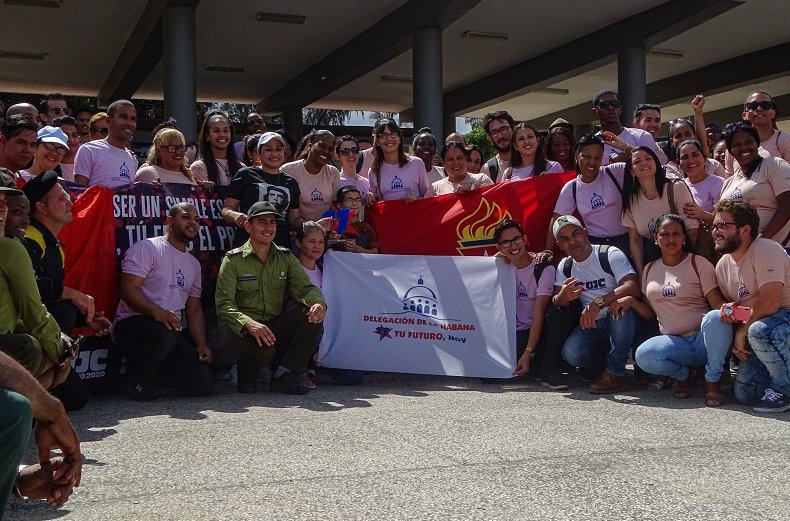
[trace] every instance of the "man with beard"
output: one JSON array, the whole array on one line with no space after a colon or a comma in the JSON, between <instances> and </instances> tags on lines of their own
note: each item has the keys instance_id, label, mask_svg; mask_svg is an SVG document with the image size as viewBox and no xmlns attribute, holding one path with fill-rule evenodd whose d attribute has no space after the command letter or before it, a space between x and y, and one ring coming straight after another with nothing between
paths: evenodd
<instances>
[{"instance_id":1,"label":"man with beard","mask_svg":"<svg viewBox=\"0 0 790 521\"><path fill-rule=\"evenodd\" d=\"M196 207L190 203L180 203L170 207L166 235L140 241L129 248L123 261L119 303L113 332L116 343L125 350L127 362L125 388L132 398L139 401L159 401L164 395L164 383L190 396L203 396L209 394L213 385L213 374L208 365L212 361L213 353L206 343L205 320L200 301L201 293L201 266L195 257L187 251L188 244L197 237L200 223ZM186 320L188 333L182 329Z\"/></svg>"},{"instance_id":2,"label":"man with beard","mask_svg":"<svg viewBox=\"0 0 790 521\"><path fill-rule=\"evenodd\" d=\"M500 111L486 114L483 120L483 126L491 142L497 150L497 155L489 160L483 165L482 172L490 176L495 183L498 175L510 166L512 129L516 124L509 113L505 111Z\"/></svg>"},{"instance_id":3,"label":"man with beard","mask_svg":"<svg viewBox=\"0 0 790 521\"><path fill-rule=\"evenodd\" d=\"M716 274L720 289L728 302L722 305L720 312L721 320L736 325L733 343L733 352L740 362L734 388L735 397L741 403L754 405L753 410L759 413L777 413L790 410L790 258L781 246L773 240L758 237L759 217L755 207L744 201L723 200L716 205L712 228L716 251L723 255L716 266Z\"/></svg>"}]
</instances>

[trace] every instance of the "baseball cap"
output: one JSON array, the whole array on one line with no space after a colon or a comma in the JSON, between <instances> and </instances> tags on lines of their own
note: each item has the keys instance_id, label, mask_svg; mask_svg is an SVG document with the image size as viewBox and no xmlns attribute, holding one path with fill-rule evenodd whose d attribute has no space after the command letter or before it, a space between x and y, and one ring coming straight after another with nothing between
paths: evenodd
<instances>
[{"instance_id":1,"label":"baseball cap","mask_svg":"<svg viewBox=\"0 0 790 521\"><path fill-rule=\"evenodd\" d=\"M270 202L266 201L262 201L256 203L251 206L247 213L247 219L248 221L257 216L262 215L268 214L272 214L278 217L283 217Z\"/></svg>"},{"instance_id":2,"label":"baseball cap","mask_svg":"<svg viewBox=\"0 0 790 521\"><path fill-rule=\"evenodd\" d=\"M556 219L552 227L552 232L556 241L559 231L567 225L575 225L579 227L583 227L582 223L575 217L571 215L562 215Z\"/></svg>"},{"instance_id":3,"label":"baseball cap","mask_svg":"<svg viewBox=\"0 0 790 521\"><path fill-rule=\"evenodd\" d=\"M67 144L68 139L67 135L58 127L46 126L37 131L37 141L46 142L58 144L64 147L68 150L69 148Z\"/></svg>"},{"instance_id":4,"label":"baseball cap","mask_svg":"<svg viewBox=\"0 0 790 521\"><path fill-rule=\"evenodd\" d=\"M27 197L32 207L40 200L57 184L58 176L54 171L47 171L34 177L28 181L23 189L24 193Z\"/></svg>"},{"instance_id":5,"label":"baseball cap","mask_svg":"<svg viewBox=\"0 0 790 521\"><path fill-rule=\"evenodd\" d=\"M279 134L275 132L266 132L261 135L258 141L258 148L266 144L272 140L275 139L279 140L283 145L283 146L287 146L285 139Z\"/></svg>"}]
</instances>

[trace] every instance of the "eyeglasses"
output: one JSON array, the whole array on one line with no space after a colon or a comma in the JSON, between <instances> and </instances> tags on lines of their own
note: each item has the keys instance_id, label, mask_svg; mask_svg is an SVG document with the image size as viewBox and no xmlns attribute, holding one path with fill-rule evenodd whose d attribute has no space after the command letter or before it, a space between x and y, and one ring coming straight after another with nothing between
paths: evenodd
<instances>
[{"instance_id":1,"label":"eyeglasses","mask_svg":"<svg viewBox=\"0 0 790 521\"><path fill-rule=\"evenodd\" d=\"M489 134L492 136L508 133L511 131L511 127L506 125L495 129L491 129Z\"/></svg>"},{"instance_id":2,"label":"eyeglasses","mask_svg":"<svg viewBox=\"0 0 790 521\"><path fill-rule=\"evenodd\" d=\"M520 246L524 244L524 236L518 236L511 240L505 240L498 243L503 249L509 248L513 245Z\"/></svg>"},{"instance_id":3,"label":"eyeglasses","mask_svg":"<svg viewBox=\"0 0 790 521\"><path fill-rule=\"evenodd\" d=\"M182 153L186 151L187 147L184 145L170 145L166 146L161 147L167 150L171 153L182 152Z\"/></svg>"},{"instance_id":4,"label":"eyeglasses","mask_svg":"<svg viewBox=\"0 0 790 521\"><path fill-rule=\"evenodd\" d=\"M362 202L362 198L358 197L352 198L353 197L343 198L343 203L346 204L360 203Z\"/></svg>"},{"instance_id":5,"label":"eyeglasses","mask_svg":"<svg viewBox=\"0 0 790 521\"><path fill-rule=\"evenodd\" d=\"M376 138L381 141L382 141L393 139L398 138L401 136L397 133L379 133L381 134L377 134Z\"/></svg>"},{"instance_id":6,"label":"eyeglasses","mask_svg":"<svg viewBox=\"0 0 790 521\"><path fill-rule=\"evenodd\" d=\"M607 100L599 101L597 105L598 108L606 110L612 108L619 108L622 106L622 102L617 99L613 100Z\"/></svg>"},{"instance_id":7,"label":"eyeglasses","mask_svg":"<svg viewBox=\"0 0 790 521\"><path fill-rule=\"evenodd\" d=\"M48 108L47 112L50 113L50 112L56 115L69 115L71 114L71 110L67 108L52 107L54 108Z\"/></svg>"},{"instance_id":8,"label":"eyeglasses","mask_svg":"<svg viewBox=\"0 0 790 521\"><path fill-rule=\"evenodd\" d=\"M58 155L63 156L67 153L67 149L61 146L59 146L55 144L47 142L42 142L41 144L49 151L55 151Z\"/></svg>"},{"instance_id":9,"label":"eyeglasses","mask_svg":"<svg viewBox=\"0 0 790 521\"><path fill-rule=\"evenodd\" d=\"M712 224L712 229L721 232L728 226L732 225L736 226L740 226L738 224L734 222L720 221L720 222Z\"/></svg>"},{"instance_id":10,"label":"eyeglasses","mask_svg":"<svg viewBox=\"0 0 790 521\"><path fill-rule=\"evenodd\" d=\"M107 127L103 127L101 128L97 128L92 131L97 132L103 136L107 136L109 132L109 128Z\"/></svg>"},{"instance_id":11,"label":"eyeglasses","mask_svg":"<svg viewBox=\"0 0 790 521\"><path fill-rule=\"evenodd\" d=\"M757 102L756 101L745 103L744 107L749 111L755 112L759 108L765 110L770 110L775 108L775 103L772 101L765 100Z\"/></svg>"},{"instance_id":12,"label":"eyeglasses","mask_svg":"<svg viewBox=\"0 0 790 521\"><path fill-rule=\"evenodd\" d=\"M355 147L347 148L343 148L339 149L339 153L344 156L347 156L351 154L358 154L360 150L358 146L353 146Z\"/></svg>"}]
</instances>

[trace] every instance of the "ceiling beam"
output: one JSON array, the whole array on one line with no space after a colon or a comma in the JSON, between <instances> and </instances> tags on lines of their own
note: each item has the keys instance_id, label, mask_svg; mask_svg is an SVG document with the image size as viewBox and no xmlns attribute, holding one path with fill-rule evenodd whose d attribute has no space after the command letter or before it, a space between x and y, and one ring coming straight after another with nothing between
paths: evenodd
<instances>
[{"instance_id":1,"label":"ceiling beam","mask_svg":"<svg viewBox=\"0 0 790 521\"><path fill-rule=\"evenodd\" d=\"M163 57L163 30L162 17L165 10L169 5L185 5L196 8L200 0L171 0L167 2L159 0L149 0L142 14L98 94L98 103L99 107L105 107L116 99L131 99Z\"/></svg>"},{"instance_id":2,"label":"ceiling beam","mask_svg":"<svg viewBox=\"0 0 790 521\"><path fill-rule=\"evenodd\" d=\"M738 56L650 83L646 86L647 97L646 102L667 106L685 102L690 103L694 96L700 92L708 96L784 76L790 75L790 62L786 58L790 53L790 42L783 44ZM539 128L547 128L558 116L575 123L588 122L593 119L591 101L571 107L530 120ZM737 120L742 109L739 105L733 109ZM630 122L630 115L623 116ZM706 120L710 117L706 113Z\"/></svg>"},{"instance_id":3,"label":"ceiling beam","mask_svg":"<svg viewBox=\"0 0 790 521\"><path fill-rule=\"evenodd\" d=\"M616 60L619 49L635 46L644 46L648 48L690 29L742 4L742 0L671 0L657 6L600 29L562 45L543 54L531 58L474 82L447 92L444 97L444 109L447 114L461 114L489 106L600 67Z\"/></svg>"},{"instance_id":4,"label":"ceiling beam","mask_svg":"<svg viewBox=\"0 0 790 521\"><path fill-rule=\"evenodd\" d=\"M308 68L258 104L258 111L266 113L277 113L288 107L304 107L322 98L409 50L412 46L412 33L419 28L438 25L442 30L457 20L482 0L410 0L385 16L341 47Z\"/></svg>"}]
</instances>

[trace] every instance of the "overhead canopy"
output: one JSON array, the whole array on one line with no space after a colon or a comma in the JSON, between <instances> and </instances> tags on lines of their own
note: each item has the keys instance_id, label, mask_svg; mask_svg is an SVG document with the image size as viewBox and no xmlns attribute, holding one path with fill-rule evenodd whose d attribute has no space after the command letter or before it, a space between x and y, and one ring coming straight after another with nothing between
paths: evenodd
<instances>
[{"instance_id":1,"label":"overhead canopy","mask_svg":"<svg viewBox=\"0 0 790 521\"><path fill-rule=\"evenodd\" d=\"M450 116L479 116L491 110L506 109L517 118L547 123L559 115L577 123L591 120L590 96L602 87L617 88L617 51L623 47L643 45L647 48L647 101L662 104L664 120L690 113L689 101L698 91L708 94L706 110L721 121L737 118L745 95L757 86L784 101L790 93L790 35L786 32L790 3L770 0L602 0L594 3L571 0L394 0L317 2L313 0L271 1L267 0L172 0L195 9L197 100L257 103L261 110L272 113L305 106L397 112L407 111L414 105L412 83L412 32L425 26L442 28L444 110ZM161 98L164 93L162 15L169 3L157 0L125 0L119 3L87 0L3 0L0 9L4 35L0 44L0 92L52 92L96 96L104 103L120 97ZM257 13L285 14L298 24L257 21Z\"/></svg>"}]
</instances>

